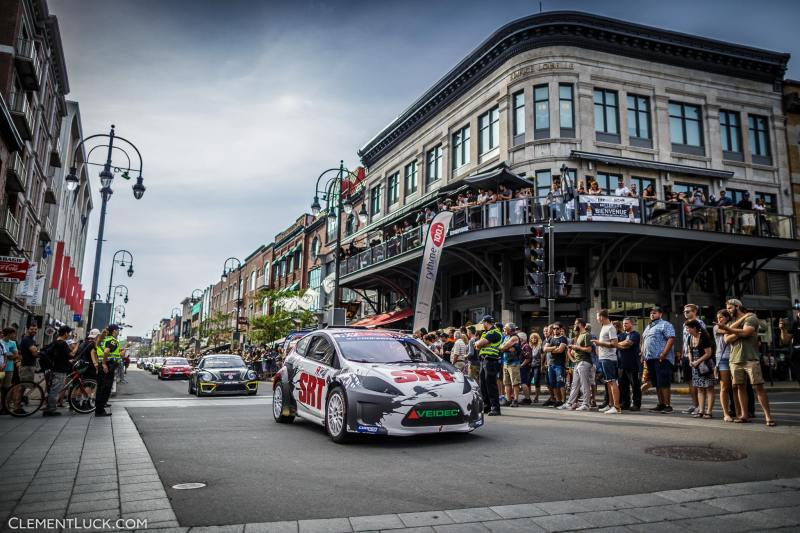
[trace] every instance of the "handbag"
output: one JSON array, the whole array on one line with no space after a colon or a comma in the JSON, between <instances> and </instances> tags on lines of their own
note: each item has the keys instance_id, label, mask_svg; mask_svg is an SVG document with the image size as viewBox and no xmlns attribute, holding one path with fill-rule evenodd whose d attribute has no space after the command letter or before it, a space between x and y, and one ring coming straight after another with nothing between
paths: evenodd
<instances>
[{"instance_id":1,"label":"handbag","mask_svg":"<svg viewBox=\"0 0 800 533\"><path fill-rule=\"evenodd\" d=\"M709 366L705 360L699 364L697 368L698 372L701 376L706 377L713 375L713 368L710 364Z\"/></svg>"}]
</instances>

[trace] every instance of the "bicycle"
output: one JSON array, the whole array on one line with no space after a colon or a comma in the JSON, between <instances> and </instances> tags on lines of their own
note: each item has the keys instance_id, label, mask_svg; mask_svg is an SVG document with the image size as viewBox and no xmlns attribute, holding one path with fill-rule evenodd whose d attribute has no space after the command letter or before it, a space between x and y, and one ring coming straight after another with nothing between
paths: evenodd
<instances>
[{"instance_id":1,"label":"bicycle","mask_svg":"<svg viewBox=\"0 0 800 533\"><path fill-rule=\"evenodd\" d=\"M5 408L13 417L27 417L39 411L46 402L46 392L49 388L50 376L50 371L45 371L40 379L36 381L26 381L18 383L9 389L5 398ZM62 391L66 391L68 402L71 410L81 414L93 413L95 409L95 399L97 391L97 381L93 379L83 379L82 374L88 369L88 363L80 361L73 366L73 370L67 376Z\"/></svg>"}]
</instances>

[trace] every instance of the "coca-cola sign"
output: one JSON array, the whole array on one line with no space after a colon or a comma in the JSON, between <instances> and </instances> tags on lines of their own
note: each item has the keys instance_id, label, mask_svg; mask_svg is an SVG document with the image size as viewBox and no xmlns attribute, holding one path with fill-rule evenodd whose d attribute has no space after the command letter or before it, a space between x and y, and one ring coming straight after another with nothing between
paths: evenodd
<instances>
[{"instance_id":1,"label":"coca-cola sign","mask_svg":"<svg viewBox=\"0 0 800 533\"><path fill-rule=\"evenodd\" d=\"M18 283L25 280L30 265L27 259L18 257L4 256L0 256L0 282Z\"/></svg>"}]
</instances>

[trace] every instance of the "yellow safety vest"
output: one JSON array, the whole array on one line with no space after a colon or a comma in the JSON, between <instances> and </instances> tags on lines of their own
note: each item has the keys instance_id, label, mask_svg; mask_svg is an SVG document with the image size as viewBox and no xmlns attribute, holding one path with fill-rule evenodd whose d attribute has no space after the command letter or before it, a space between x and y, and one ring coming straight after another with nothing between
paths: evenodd
<instances>
[{"instance_id":1,"label":"yellow safety vest","mask_svg":"<svg viewBox=\"0 0 800 533\"><path fill-rule=\"evenodd\" d=\"M481 334L481 339L484 339L488 334L492 333L496 333L500 339L496 342L482 347L479 351L479 356L485 358L490 358L499 359L499 348L502 343L502 334L500 330L495 326L490 330L486 331Z\"/></svg>"},{"instance_id":2,"label":"yellow safety vest","mask_svg":"<svg viewBox=\"0 0 800 533\"><path fill-rule=\"evenodd\" d=\"M111 361L117 361L121 360L120 349L120 345L119 341L112 336L108 336L101 341L97 344L96 351L98 358L98 362L102 362L104 354L105 348L105 344L110 341L115 341L116 345L116 349L112 351L108 354L108 359Z\"/></svg>"}]
</instances>

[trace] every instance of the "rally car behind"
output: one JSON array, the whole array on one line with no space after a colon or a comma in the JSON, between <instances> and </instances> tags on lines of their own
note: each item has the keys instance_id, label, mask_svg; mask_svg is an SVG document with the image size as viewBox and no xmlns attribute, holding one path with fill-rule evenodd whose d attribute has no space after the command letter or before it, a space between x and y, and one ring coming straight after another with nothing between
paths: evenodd
<instances>
[{"instance_id":1,"label":"rally car behind","mask_svg":"<svg viewBox=\"0 0 800 533\"><path fill-rule=\"evenodd\" d=\"M288 423L298 416L323 425L334 442L345 442L355 434L408 435L443 432L470 432L484 424L483 405L477 384L427 349L423 344L409 336L389 331L335 328L313 332L299 341L273 380L273 416L277 422Z\"/></svg>"}]
</instances>

